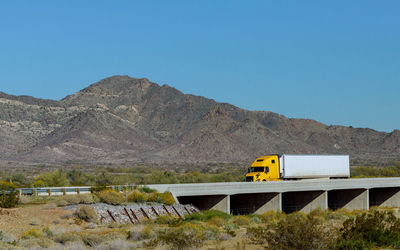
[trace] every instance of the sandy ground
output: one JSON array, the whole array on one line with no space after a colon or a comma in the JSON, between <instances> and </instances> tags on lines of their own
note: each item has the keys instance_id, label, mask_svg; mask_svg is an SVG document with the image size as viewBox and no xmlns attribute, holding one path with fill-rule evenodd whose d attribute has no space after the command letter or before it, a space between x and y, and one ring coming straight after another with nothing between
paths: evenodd
<instances>
[{"instance_id":1,"label":"sandy ground","mask_svg":"<svg viewBox=\"0 0 400 250\"><path fill-rule=\"evenodd\" d=\"M7 209L0 209L0 229L18 238L20 238L23 233L31 229L36 229L41 230L45 227L51 228L51 230L76 231L85 230L84 228L86 223L79 225L75 224L72 216L73 210L69 210L56 206L53 204L43 204L39 205L26 205L22 207ZM243 228L237 231L237 236L231 240L221 241L207 241L200 249L241 249L254 250L263 249L261 246L257 245L248 244L248 241L246 237L246 229ZM132 225L132 227L142 228L146 225ZM158 249L166 249L169 247L163 246Z\"/></svg>"},{"instance_id":2,"label":"sandy ground","mask_svg":"<svg viewBox=\"0 0 400 250\"><path fill-rule=\"evenodd\" d=\"M46 204L44 205L33 205L15 208L7 209L0 209L0 229L5 231L18 237L24 232L31 229L41 229L46 226L55 225L59 225L67 228L71 226L70 223L71 219L62 219L62 215L72 214L73 211L64 209L56 206L52 204Z\"/></svg>"}]
</instances>

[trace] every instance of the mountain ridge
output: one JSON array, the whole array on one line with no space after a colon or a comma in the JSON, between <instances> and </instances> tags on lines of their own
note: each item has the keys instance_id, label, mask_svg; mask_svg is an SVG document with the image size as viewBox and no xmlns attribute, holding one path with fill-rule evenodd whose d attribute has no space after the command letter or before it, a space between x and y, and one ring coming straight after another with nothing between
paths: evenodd
<instances>
[{"instance_id":1,"label":"mountain ridge","mask_svg":"<svg viewBox=\"0 0 400 250\"><path fill-rule=\"evenodd\" d=\"M389 132L381 132L367 128L355 128L336 125L327 125L311 119L292 119L270 111L249 111L227 103L220 103L208 98L183 93L176 89L165 84L161 86L144 78L132 78L128 76L113 76L104 79L58 101L42 99L26 96L13 96L0 92L0 160L23 162L58 164L78 163L93 164L172 164L247 163L260 155L274 153L293 153L350 154L353 164L387 164L400 162L400 129Z\"/></svg>"}]
</instances>

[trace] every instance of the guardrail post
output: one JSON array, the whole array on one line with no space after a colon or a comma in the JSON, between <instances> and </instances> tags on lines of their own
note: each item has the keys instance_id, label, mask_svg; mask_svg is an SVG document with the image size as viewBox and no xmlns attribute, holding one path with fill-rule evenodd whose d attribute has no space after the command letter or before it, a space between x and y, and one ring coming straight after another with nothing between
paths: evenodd
<instances>
[{"instance_id":1,"label":"guardrail post","mask_svg":"<svg viewBox=\"0 0 400 250\"><path fill-rule=\"evenodd\" d=\"M50 197L52 194L52 193L51 189L47 189L47 192Z\"/></svg>"},{"instance_id":2,"label":"guardrail post","mask_svg":"<svg viewBox=\"0 0 400 250\"><path fill-rule=\"evenodd\" d=\"M22 193L22 190L20 188L18 191L18 197L21 197Z\"/></svg>"},{"instance_id":3,"label":"guardrail post","mask_svg":"<svg viewBox=\"0 0 400 250\"><path fill-rule=\"evenodd\" d=\"M64 187L62 190L63 196L67 195L66 194L66 189Z\"/></svg>"},{"instance_id":4,"label":"guardrail post","mask_svg":"<svg viewBox=\"0 0 400 250\"><path fill-rule=\"evenodd\" d=\"M38 196L37 191L38 190L34 189L32 190L32 194L35 198L36 197Z\"/></svg>"},{"instance_id":5,"label":"guardrail post","mask_svg":"<svg viewBox=\"0 0 400 250\"><path fill-rule=\"evenodd\" d=\"M75 190L78 195L80 194L80 190L81 189L77 188Z\"/></svg>"}]
</instances>

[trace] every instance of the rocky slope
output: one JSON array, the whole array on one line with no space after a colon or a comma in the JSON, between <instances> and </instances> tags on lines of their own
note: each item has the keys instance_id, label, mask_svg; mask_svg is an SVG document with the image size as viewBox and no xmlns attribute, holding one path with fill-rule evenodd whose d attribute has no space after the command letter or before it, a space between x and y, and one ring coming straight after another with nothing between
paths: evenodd
<instances>
[{"instance_id":1,"label":"rocky slope","mask_svg":"<svg viewBox=\"0 0 400 250\"><path fill-rule=\"evenodd\" d=\"M60 164L72 163L101 164L154 164L175 163L182 164L223 162L228 163L248 163L260 155L274 153L295 153L350 154L354 164L384 164L400 162L400 131L396 130L390 133L379 132L374 130L339 126L327 126L314 120L290 119L276 113L265 111L247 111L225 103L219 103L203 97L186 95L167 85L160 86L145 79L137 79L126 76L114 76L100 81L60 101L43 100L25 96L12 96L0 92L0 160L6 161Z\"/></svg>"}]
</instances>

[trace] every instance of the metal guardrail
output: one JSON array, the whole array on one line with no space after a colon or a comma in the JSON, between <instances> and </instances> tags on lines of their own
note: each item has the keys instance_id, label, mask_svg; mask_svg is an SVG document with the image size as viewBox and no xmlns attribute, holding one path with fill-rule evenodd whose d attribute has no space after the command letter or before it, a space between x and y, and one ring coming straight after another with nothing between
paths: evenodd
<instances>
[{"instance_id":1,"label":"metal guardrail","mask_svg":"<svg viewBox=\"0 0 400 250\"><path fill-rule=\"evenodd\" d=\"M82 186L80 187L44 187L22 188L16 188L16 191L21 195L49 196L56 195L65 195L91 193L93 189L98 188L97 186ZM107 186L107 188L111 188L118 191L130 190L134 189L137 185L117 185L113 186Z\"/></svg>"}]
</instances>

